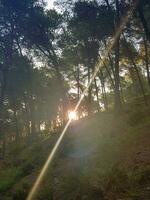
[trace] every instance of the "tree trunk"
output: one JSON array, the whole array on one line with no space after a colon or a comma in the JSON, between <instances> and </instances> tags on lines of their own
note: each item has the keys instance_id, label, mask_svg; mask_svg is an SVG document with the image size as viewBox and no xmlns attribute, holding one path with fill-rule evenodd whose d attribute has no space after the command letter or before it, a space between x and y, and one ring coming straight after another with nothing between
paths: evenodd
<instances>
[{"instance_id":1,"label":"tree trunk","mask_svg":"<svg viewBox=\"0 0 150 200\"><path fill-rule=\"evenodd\" d=\"M78 100L79 102L80 94L80 69L78 65L77 72L77 88Z\"/></svg>"},{"instance_id":2,"label":"tree trunk","mask_svg":"<svg viewBox=\"0 0 150 200\"><path fill-rule=\"evenodd\" d=\"M5 95L6 87L6 73L8 73L4 70L2 70L2 75L3 79L1 85L1 89L0 102L0 115L3 109L3 104Z\"/></svg>"},{"instance_id":3,"label":"tree trunk","mask_svg":"<svg viewBox=\"0 0 150 200\"><path fill-rule=\"evenodd\" d=\"M36 131L36 127L35 116L35 112L34 103L32 99L30 102L30 125L31 135L30 133L31 140L35 140L36 136L37 138Z\"/></svg>"},{"instance_id":4,"label":"tree trunk","mask_svg":"<svg viewBox=\"0 0 150 200\"><path fill-rule=\"evenodd\" d=\"M144 99L145 105L148 105L147 99L145 93L143 85L139 72L136 64L133 57L132 53L129 48L126 42L125 36L124 35L125 44L124 42L126 50L129 58L134 68L138 78L140 87L141 89L142 94Z\"/></svg>"},{"instance_id":5,"label":"tree trunk","mask_svg":"<svg viewBox=\"0 0 150 200\"><path fill-rule=\"evenodd\" d=\"M109 62L113 76L113 78L115 73L113 60L109 52L108 55ZM106 42L104 42L105 46L106 49L107 47Z\"/></svg>"},{"instance_id":6,"label":"tree trunk","mask_svg":"<svg viewBox=\"0 0 150 200\"><path fill-rule=\"evenodd\" d=\"M142 2L138 5L138 9L139 17L143 26L145 33L146 36L150 43L150 31L148 27L148 24L146 20L144 15L143 10Z\"/></svg>"},{"instance_id":7,"label":"tree trunk","mask_svg":"<svg viewBox=\"0 0 150 200\"><path fill-rule=\"evenodd\" d=\"M15 140L17 144L19 141L19 136L20 138L18 125L17 112L15 98L13 94L14 93L11 94L12 98L13 106L12 104L13 107L14 115L15 129L16 133ZM13 92L13 89L12 90Z\"/></svg>"},{"instance_id":8,"label":"tree trunk","mask_svg":"<svg viewBox=\"0 0 150 200\"><path fill-rule=\"evenodd\" d=\"M26 136L29 136L31 134L30 127L30 115L27 103L27 99L25 94L24 96L25 110L25 124L26 132Z\"/></svg>"},{"instance_id":9,"label":"tree trunk","mask_svg":"<svg viewBox=\"0 0 150 200\"><path fill-rule=\"evenodd\" d=\"M119 68L119 55L120 51L119 53L120 49L120 36L118 36L117 40L116 38L115 51L115 64L114 68L115 66L114 74L115 86L114 90L115 94L115 110L118 111L121 109L121 104L120 89L120 83ZM115 0L116 10L116 14L115 27L116 25L115 31L117 31L117 28L119 24L119 16L120 18L119 9L119 1L117 0Z\"/></svg>"},{"instance_id":10,"label":"tree trunk","mask_svg":"<svg viewBox=\"0 0 150 200\"><path fill-rule=\"evenodd\" d=\"M148 49L147 42L145 38L143 39L144 41L145 55L145 63L147 74L147 80L149 88L150 90L150 78L149 65L148 51Z\"/></svg>"},{"instance_id":11,"label":"tree trunk","mask_svg":"<svg viewBox=\"0 0 150 200\"><path fill-rule=\"evenodd\" d=\"M92 101L91 103L92 98L91 100L92 96L91 97L92 93L91 95L92 91L92 85L90 85L88 89L88 115L92 114L91 113L91 105ZM90 68L88 65L88 84L90 83L90 79L91 71L90 73Z\"/></svg>"},{"instance_id":12,"label":"tree trunk","mask_svg":"<svg viewBox=\"0 0 150 200\"><path fill-rule=\"evenodd\" d=\"M102 70L100 70L100 73L98 75L101 83L102 93L104 106L105 110L108 110L108 103L106 91L105 86L105 82Z\"/></svg>"},{"instance_id":13,"label":"tree trunk","mask_svg":"<svg viewBox=\"0 0 150 200\"><path fill-rule=\"evenodd\" d=\"M134 67L132 66L130 66L128 67L131 78L133 85L135 93L135 94L138 98L139 92L140 91L136 89L139 88L137 86L137 75L135 76L136 73ZM139 82L138 80L138 84L139 86ZM131 65L132 65L132 64L131 63Z\"/></svg>"},{"instance_id":14,"label":"tree trunk","mask_svg":"<svg viewBox=\"0 0 150 200\"><path fill-rule=\"evenodd\" d=\"M50 63L51 61L54 69L55 69L56 77L60 86L62 96L63 112L63 124L65 124L68 119L68 100L64 86L63 82L63 78L60 72L59 67L59 63L57 57L57 56L54 49L53 48L52 46L51 49L47 49L46 52L41 46L37 45L36 45L39 50L50 60Z\"/></svg>"},{"instance_id":15,"label":"tree trunk","mask_svg":"<svg viewBox=\"0 0 150 200\"><path fill-rule=\"evenodd\" d=\"M4 135L2 146L2 159L5 159L6 147L6 137Z\"/></svg>"},{"instance_id":16,"label":"tree trunk","mask_svg":"<svg viewBox=\"0 0 150 200\"><path fill-rule=\"evenodd\" d=\"M120 90L120 83L119 68L119 48L120 50L119 43L119 38L116 42L115 49L115 71L114 75L115 85L114 91L115 95L115 108L118 112L119 111L121 107L121 103Z\"/></svg>"},{"instance_id":17,"label":"tree trunk","mask_svg":"<svg viewBox=\"0 0 150 200\"><path fill-rule=\"evenodd\" d=\"M20 137L18 125L17 112L15 107L14 114L15 124L16 134L16 138L15 136L16 143L18 143L20 139Z\"/></svg>"},{"instance_id":18,"label":"tree trunk","mask_svg":"<svg viewBox=\"0 0 150 200\"><path fill-rule=\"evenodd\" d=\"M120 80L120 91L122 104L126 103L125 102L124 97L122 85Z\"/></svg>"},{"instance_id":19,"label":"tree trunk","mask_svg":"<svg viewBox=\"0 0 150 200\"><path fill-rule=\"evenodd\" d=\"M79 83L78 87L79 85L79 89L83 94L84 90L83 86ZM78 79L74 71L73 72L74 77L76 81L77 83L78 81ZM86 101L88 101L86 95L85 97Z\"/></svg>"},{"instance_id":20,"label":"tree trunk","mask_svg":"<svg viewBox=\"0 0 150 200\"><path fill-rule=\"evenodd\" d=\"M121 101L120 88L120 84L119 67L119 61L120 41L120 37L119 35L117 39L116 37L115 50L115 61L114 66L113 68L113 63L111 58L109 53L109 55L108 55L110 63L111 68L114 76L114 94L115 110L118 111L121 109ZM120 19L119 6L119 1L117 0L115 0L116 14L116 15L114 23L114 28L113 33L117 32L117 29L120 22L119 19ZM108 0L105 0L107 6L110 12L112 12L112 9Z\"/></svg>"},{"instance_id":21,"label":"tree trunk","mask_svg":"<svg viewBox=\"0 0 150 200\"><path fill-rule=\"evenodd\" d=\"M98 89L97 85L96 78L94 78L95 88L96 95L97 101L97 107L98 113L100 109L99 100Z\"/></svg>"},{"instance_id":22,"label":"tree trunk","mask_svg":"<svg viewBox=\"0 0 150 200\"><path fill-rule=\"evenodd\" d=\"M2 72L3 78L1 85L1 89L0 100L0 134L2 134L2 143L1 158L3 159L5 158L6 142L6 137L4 131L4 122L5 118L4 113L4 103L6 88L6 77L7 71L3 70Z\"/></svg>"},{"instance_id":23,"label":"tree trunk","mask_svg":"<svg viewBox=\"0 0 150 200\"><path fill-rule=\"evenodd\" d=\"M114 90L115 84L114 86L114 81L111 75L111 73L108 68L106 64L105 63L104 61L103 64L104 68L105 68L110 80L111 84ZM100 59L102 60L101 56ZM112 65L112 67L111 70L113 67ZM113 74L114 76L114 73Z\"/></svg>"}]
</instances>

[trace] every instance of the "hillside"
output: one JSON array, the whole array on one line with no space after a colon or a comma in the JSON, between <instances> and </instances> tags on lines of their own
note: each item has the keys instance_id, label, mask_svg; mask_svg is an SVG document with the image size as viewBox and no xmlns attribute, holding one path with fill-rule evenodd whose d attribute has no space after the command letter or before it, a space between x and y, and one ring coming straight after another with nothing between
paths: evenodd
<instances>
[{"instance_id":1,"label":"hillside","mask_svg":"<svg viewBox=\"0 0 150 200\"><path fill-rule=\"evenodd\" d=\"M150 200L150 0L14 0L0 0L0 200ZM49 7L49 2L55 5Z\"/></svg>"},{"instance_id":2,"label":"hillside","mask_svg":"<svg viewBox=\"0 0 150 200\"><path fill-rule=\"evenodd\" d=\"M125 111L119 114L109 113L100 113L84 119L72 123L61 145L53 163L41 187L37 199L40 200L92 200L148 200L150 196L150 120L149 109L140 107L134 111ZM29 189L35 180L42 166L59 135L55 134L46 140L40 141L27 147L27 145L21 145L16 148L12 148L7 160L0 163L0 200L21 200L25 199Z\"/></svg>"}]
</instances>

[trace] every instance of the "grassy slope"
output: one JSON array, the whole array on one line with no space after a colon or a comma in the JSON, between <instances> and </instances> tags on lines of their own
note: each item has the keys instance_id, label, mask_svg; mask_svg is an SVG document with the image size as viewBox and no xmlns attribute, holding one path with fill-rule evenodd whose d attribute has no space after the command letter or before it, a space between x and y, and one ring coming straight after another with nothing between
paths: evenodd
<instances>
[{"instance_id":1,"label":"grassy slope","mask_svg":"<svg viewBox=\"0 0 150 200\"><path fill-rule=\"evenodd\" d=\"M117 116L117 115L110 113L105 113L97 114L88 118L83 119L71 125L61 145L53 164L48 173L37 198L43 200L78 200L82 199L93 200L103 199L114 200L120 199L125 200L150 200L150 119L149 110L139 106L131 112L127 111ZM12 151L8 162L1 164L0 181L0 188L1 194L0 199L5 200L12 200L10 199L20 200L24 199L31 185L35 179L42 165L58 136L54 135L49 139L43 142L38 143L25 149L20 148L19 154L16 157L15 152L18 152L18 148Z\"/></svg>"}]
</instances>

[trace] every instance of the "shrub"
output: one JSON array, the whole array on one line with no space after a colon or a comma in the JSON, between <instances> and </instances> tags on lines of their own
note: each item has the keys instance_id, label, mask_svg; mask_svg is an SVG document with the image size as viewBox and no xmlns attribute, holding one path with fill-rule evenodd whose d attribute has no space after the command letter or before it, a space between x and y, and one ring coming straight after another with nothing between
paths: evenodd
<instances>
[{"instance_id":1,"label":"shrub","mask_svg":"<svg viewBox=\"0 0 150 200\"><path fill-rule=\"evenodd\" d=\"M8 190L10 188L11 188L12 185L17 182L17 181L21 176L21 171L16 168L12 167L14 168L5 169L7 170L2 170L0 173L0 192L4 192Z\"/></svg>"},{"instance_id":2,"label":"shrub","mask_svg":"<svg viewBox=\"0 0 150 200\"><path fill-rule=\"evenodd\" d=\"M138 125L137 124L142 122L145 118L146 116L144 112L143 111L143 110L138 109L136 110L131 112L129 115L127 123L132 126Z\"/></svg>"}]
</instances>

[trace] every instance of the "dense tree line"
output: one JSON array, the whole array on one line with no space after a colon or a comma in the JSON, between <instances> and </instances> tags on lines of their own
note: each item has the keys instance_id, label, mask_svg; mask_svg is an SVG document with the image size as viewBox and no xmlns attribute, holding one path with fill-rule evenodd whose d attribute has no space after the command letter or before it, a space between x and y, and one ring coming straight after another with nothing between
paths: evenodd
<instances>
[{"instance_id":1,"label":"dense tree line","mask_svg":"<svg viewBox=\"0 0 150 200\"><path fill-rule=\"evenodd\" d=\"M80 117L105 110L114 109L117 111L121 110L125 103L135 97L142 96L147 107L148 104L147 95L150 89L150 75L149 66L150 62L149 58L150 50L150 2L147 0L134 1L130 0L80 0L74 1L64 0L55 2L55 9L46 10L46 3L41 0L0 0L0 141L1 157L4 157L5 149L9 142L19 142L26 139L32 141L43 134L48 134L57 130L67 119L67 114L68 110L72 110L79 99L86 86L89 82L99 59L103 61L99 71L80 106L78 114ZM114 36L129 10L134 7L133 13L121 34L118 35L114 46L107 58L103 59L103 53Z\"/></svg>"}]
</instances>

